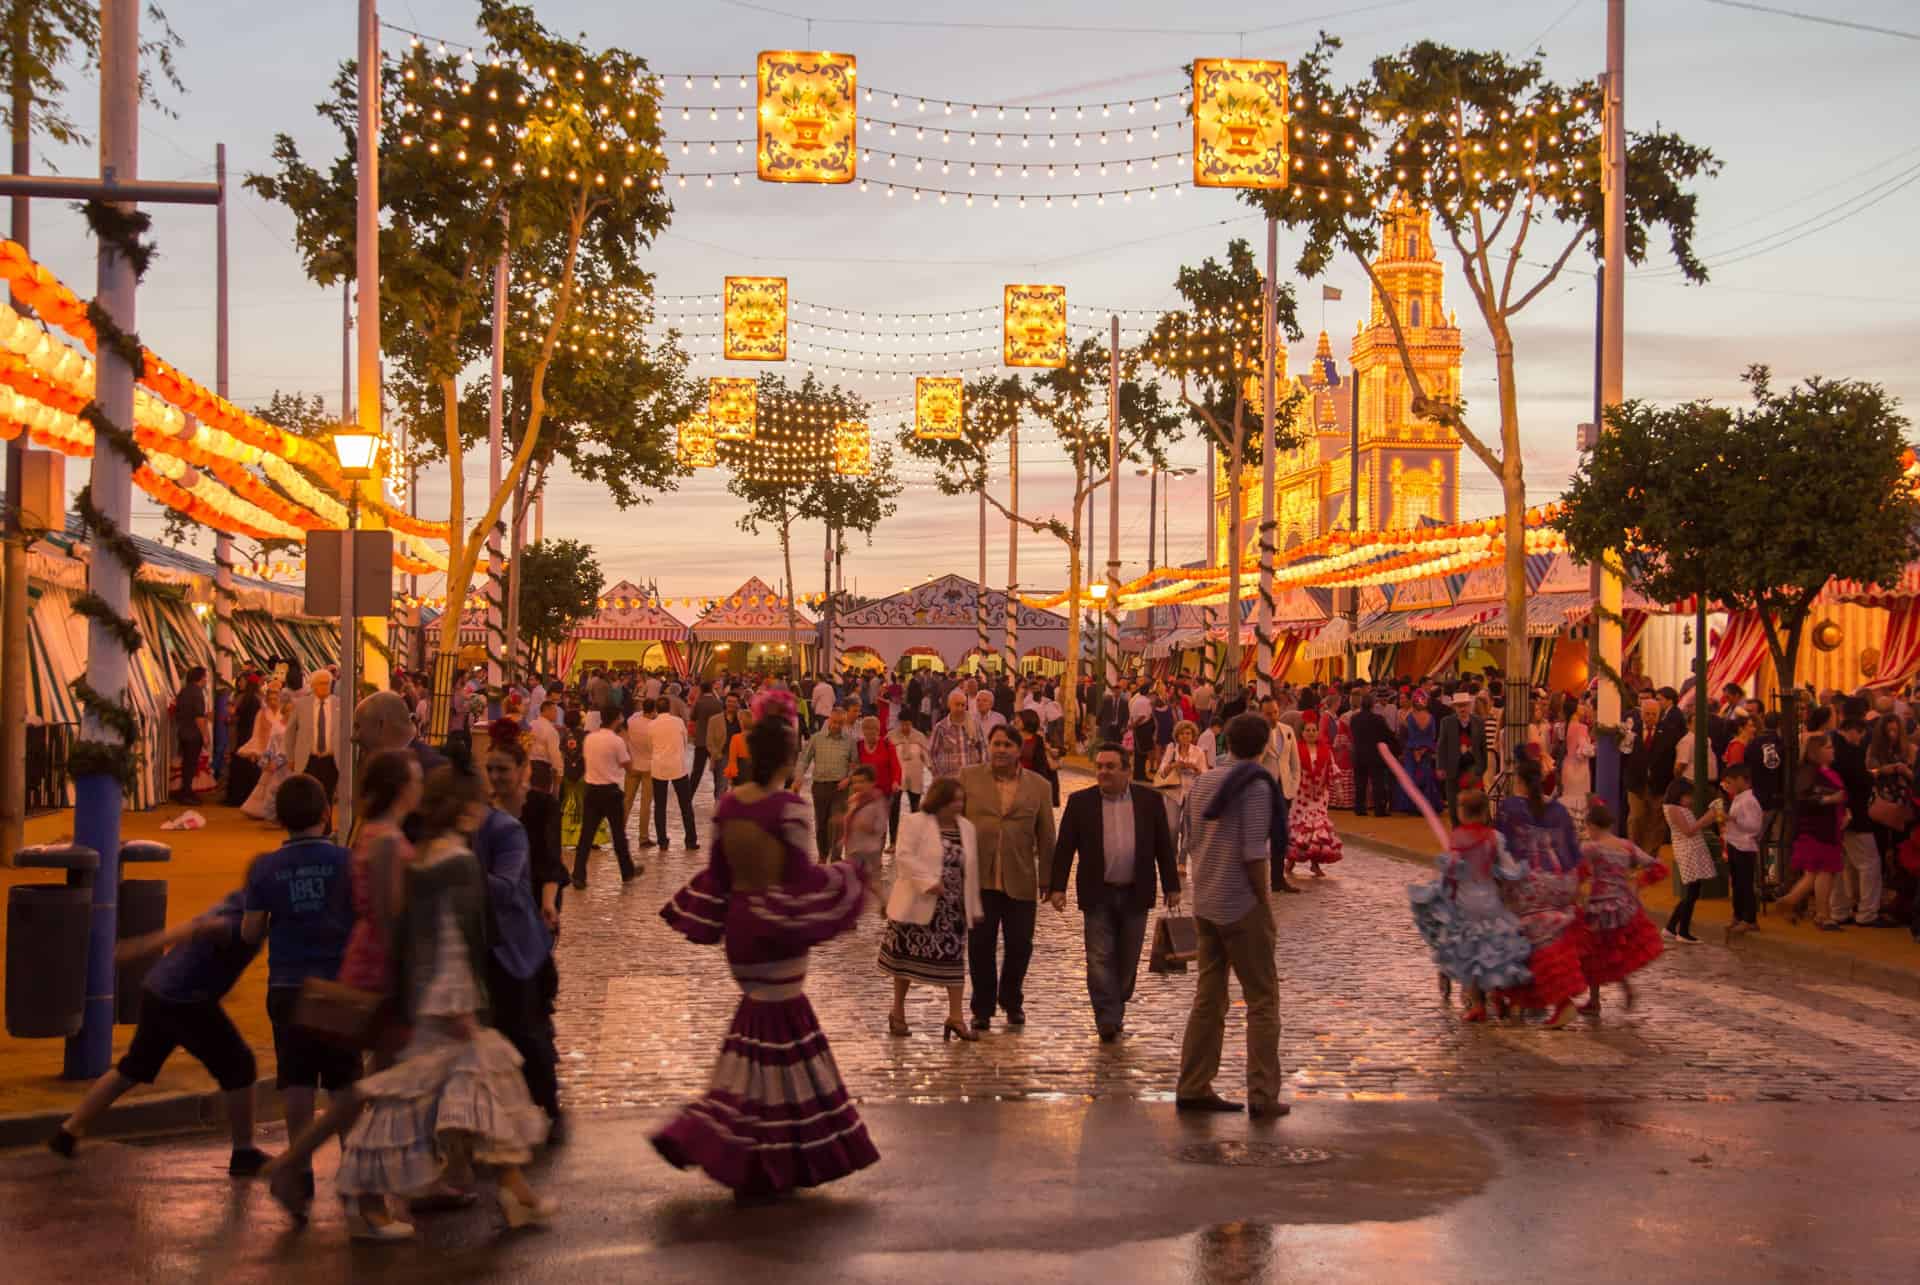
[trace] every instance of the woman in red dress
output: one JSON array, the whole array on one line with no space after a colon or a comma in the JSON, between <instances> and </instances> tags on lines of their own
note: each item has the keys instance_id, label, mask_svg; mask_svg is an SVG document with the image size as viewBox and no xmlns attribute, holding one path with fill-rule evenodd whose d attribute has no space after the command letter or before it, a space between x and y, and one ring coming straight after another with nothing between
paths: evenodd
<instances>
[{"instance_id":1,"label":"woman in red dress","mask_svg":"<svg viewBox=\"0 0 1920 1285\"><path fill-rule=\"evenodd\" d=\"M1324 873L1321 867L1341 860L1343 855L1341 841L1330 820L1328 801L1334 770L1334 752L1322 737L1323 722L1317 710L1304 714L1299 739L1300 779L1298 796L1291 805L1288 821L1289 844L1286 861L1288 873L1299 861L1308 863L1312 874L1318 877Z\"/></svg>"}]
</instances>

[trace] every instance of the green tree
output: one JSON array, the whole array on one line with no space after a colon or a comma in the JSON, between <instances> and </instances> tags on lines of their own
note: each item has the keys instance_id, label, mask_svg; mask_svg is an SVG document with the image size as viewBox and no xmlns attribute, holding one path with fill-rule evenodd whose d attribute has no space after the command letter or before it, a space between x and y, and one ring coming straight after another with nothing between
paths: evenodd
<instances>
[{"instance_id":1,"label":"green tree","mask_svg":"<svg viewBox=\"0 0 1920 1285\"><path fill-rule=\"evenodd\" d=\"M842 421L865 421L869 404L856 393L822 385L810 371L799 384L791 387L783 376L763 373L758 382L755 441L719 443L720 462L729 468L728 490L747 505L737 525L751 535L770 528L779 538L784 567L788 636L788 668L791 675L799 659L798 595L792 567L792 533L797 521L825 521L832 529L860 531L870 536L881 520L892 515L901 486L893 472L891 452L882 446L872 453L870 473L864 477L839 477L833 470L835 425Z\"/></svg>"},{"instance_id":2,"label":"green tree","mask_svg":"<svg viewBox=\"0 0 1920 1285\"><path fill-rule=\"evenodd\" d=\"M918 438L909 430L900 441L908 453L939 465L935 483L945 495L984 494L989 505L1019 526L1059 541L1067 554L1068 616L1067 670L1060 695L1068 728L1078 728L1078 689L1081 657L1082 551L1086 537L1084 516L1089 498L1111 481L1107 444L1110 358L1106 344L1088 338L1070 353L1067 366L1033 373L1026 382L1009 377L984 378L969 386L963 410L963 437L951 440ZM1068 518L1017 512L986 488L986 447L1013 426L1023 412L1038 421L1066 451L1073 467L1073 494ZM1166 447L1177 434L1182 418L1155 381L1128 376L1120 382L1118 450L1123 461L1149 460L1164 465ZM1132 363L1122 353L1123 367Z\"/></svg>"},{"instance_id":3,"label":"green tree","mask_svg":"<svg viewBox=\"0 0 1920 1285\"><path fill-rule=\"evenodd\" d=\"M384 73L381 154L382 347L392 364L391 393L403 419L422 428L436 418L450 483L448 597L464 600L491 530L539 450L549 414L563 407L555 364L583 285L650 296L651 283L639 260L672 215L658 182L666 167L657 84L643 58L619 48L596 49L552 34L523 6L480 0L478 20L487 49L470 61L419 46ZM462 470L466 442L458 380L489 342L492 267L503 250L524 284L520 306L543 323L524 360L523 425L500 484L470 521ZM323 171L305 161L291 137L275 142L276 174L249 176L250 188L291 208L309 275L323 285L349 278L353 272L355 81L349 66L318 110L341 133L343 149ZM458 614L449 613L442 623L442 655L457 653ZM592 404L599 393L581 393L572 414Z\"/></svg>"},{"instance_id":4,"label":"green tree","mask_svg":"<svg viewBox=\"0 0 1920 1285\"><path fill-rule=\"evenodd\" d=\"M1905 473L1907 420L1881 386L1860 381L1811 379L1784 392L1774 390L1766 367L1747 371L1752 405L1730 410L1701 402L1663 409L1635 400L1607 410L1608 426L1567 487L1555 524L1575 554L1592 562L1608 549L1619 550L1627 578L1657 600L1673 601L1699 592L1736 611L1754 611L1762 623L1784 707L1787 746L1797 747L1797 663L1805 624L1822 589L1834 577L1867 584L1892 582L1906 563L1920 556L1920 500Z\"/></svg>"},{"instance_id":5,"label":"green tree","mask_svg":"<svg viewBox=\"0 0 1920 1285\"><path fill-rule=\"evenodd\" d=\"M1174 283L1186 306L1160 316L1145 346L1145 361L1177 380L1190 420L1208 436L1226 459L1228 479L1228 594L1226 618L1226 686L1237 691L1241 670L1241 575L1247 547L1242 486L1253 466L1248 447L1262 444L1264 421L1260 384L1265 369L1262 330L1264 276L1247 241L1236 237L1228 244L1225 262L1209 257L1197 267L1181 266ZM1301 444L1304 436L1295 424L1301 397L1297 387L1275 403L1274 452L1284 452ZM1301 339L1294 293L1290 285L1278 285L1275 292L1276 326L1290 341ZM1272 568L1272 533L1261 541L1262 568Z\"/></svg>"},{"instance_id":6,"label":"green tree","mask_svg":"<svg viewBox=\"0 0 1920 1285\"><path fill-rule=\"evenodd\" d=\"M534 542L520 550L518 573L520 630L529 643L539 649L542 660L538 668L544 673L545 650L563 642L578 622L595 615L605 579L591 546L567 538Z\"/></svg>"},{"instance_id":7,"label":"green tree","mask_svg":"<svg viewBox=\"0 0 1920 1285\"><path fill-rule=\"evenodd\" d=\"M1297 266L1304 277L1316 277L1344 250L1365 270L1383 308L1412 393L1412 414L1448 426L1501 484L1506 525L1506 610L1509 621L1525 620L1524 519L1527 503L1513 319L1548 289L1583 246L1598 255L1602 218L1602 88L1593 79L1565 85L1548 79L1540 55L1518 61L1502 53L1469 51L1423 41L1374 60L1368 75L1346 86L1333 83L1329 64L1340 42L1326 36L1293 67L1294 129L1306 182L1279 191L1244 193L1247 202L1307 235ZM1416 336L1371 265L1389 217L1403 207L1431 213L1454 252L1490 342L1498 388L1496 425L1473 422L1453 390L1427 388L1412 358ZM1687 281L1704 282L1707 271L1692 251L1697 199L1689 185L1720 168L1711 152L1657 127L1627 134L1626 256L1631 263L1645 262L1653 229L1665 228L1671 252ZM1511 628L1505 668L1509 678L1524 678L1529 669L1525 630ZM1508 702L1514 717L1524 717L1526 703Z\"/></svg>"},{"instance_id":8,"label":"green tree","mask_svg":"<svg viewBox=\"0 0 1920 1285\"><path fill-rule=\"evenodd\" d=\"M69 115L65 103L68 87L66 78L75 66L97 76L100 49L100 7L96 0L6 0L6 41L0 47L0 83L8 87L7 100L0 104L0 116L17 146L38 135L63 146L85 145L92 140L87 127ZM175 55L183 43L158 4L144 5L145 18L160 34L141 43L140 99L143 105L173 114L156 92L155 76L176 92L186 92L176 70Z\"/></svg>"}]
</instances>

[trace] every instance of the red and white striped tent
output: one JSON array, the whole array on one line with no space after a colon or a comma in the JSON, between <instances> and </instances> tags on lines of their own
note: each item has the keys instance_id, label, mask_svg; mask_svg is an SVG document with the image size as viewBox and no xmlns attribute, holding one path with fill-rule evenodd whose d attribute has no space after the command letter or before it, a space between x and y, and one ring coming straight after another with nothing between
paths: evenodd
<instances>
[{"instance_id":1,"label":"red and white striped tent","mask_svg":"<svg viewBox=\"0 0 1920 1285\"><path fill-rule=\"evenodd\" d=\"M730 594L719 598L689 629L693 644L690 662L691 673L702 674L709 666L734 671L787 668L787 655L782 649L789 645L789 612L786 599L756 575ZM801 653L795 662L804 668L817 641L817 620L802 607L796 607L793 614L795 634Z\"/></svg>"},{"instance_id":2,"label":"red and white striped tent","mask_svg":"<svg viewBox=\"0 0 1920 1285\"><path fill-rule=\"evenodd\" d=\"M688 626L663 608L658 600L634 582L623 580L605 589L599 597L597 614L577 625L560 648L557 657L560 672L569 674L585 643L592 660L614 660L613 650L621 652L620 658L642 663L657 643L667 664L683 678L687 673Z\"/></svg>"}]
</instances>

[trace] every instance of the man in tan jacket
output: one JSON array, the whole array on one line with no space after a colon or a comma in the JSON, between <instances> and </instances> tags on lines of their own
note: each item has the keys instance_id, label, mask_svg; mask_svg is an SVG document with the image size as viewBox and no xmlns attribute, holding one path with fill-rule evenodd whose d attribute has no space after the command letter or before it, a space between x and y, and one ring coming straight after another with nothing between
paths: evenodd
<instances>
[{"instance_id":1,"label":"man in tan jacket","mask_svg":"<svg viewBox=\"0 0 1920 1285\"><path fill-rule=\"evenodd\" d=\"M969 933L968 948L974 1029L987 1030L998 1004L1009 1026L1024 1026L1024 981L1031 958L1038 900L1049 884L1055 829L1050 787L1042 777L1019 766L1019 737L1005 724L996 726L988 738L988 764L963 769L959 778L965 794L965 814L976 831L983 915ZM997 952L1004 926L1005 964L997 968Z\"/></svg>"}]
</instances>

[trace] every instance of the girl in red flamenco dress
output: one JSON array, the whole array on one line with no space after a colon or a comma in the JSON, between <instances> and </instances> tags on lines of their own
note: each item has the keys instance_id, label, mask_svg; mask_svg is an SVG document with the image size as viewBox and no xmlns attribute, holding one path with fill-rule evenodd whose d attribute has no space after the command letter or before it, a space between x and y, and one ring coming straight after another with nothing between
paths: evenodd
<instances>
[{"instance_id":1,"label":"girl in red flamenco dress","mask_svg":"<svg viewBox=\"0 0 1920 1285\"><path fill-rule=\"evenodd\" d=\"M1635 887L1664 879L1667 869L1637 846L1613 833L1615 818L1604 801L1594 797L1587 805L1588 840L1581 849L1590 887L1585 906L1586 935L1582 945L1581 965L1589 986L1588 1002L1579 1009L1581 1013L1598 1013L1601 986L1617 982L1623 989L1626 1009L1631 1011L1636 997L1629 976L1659 957L1663 948L1659 932L1644 911Z\"/></svg>"},{"instance_id":2,"label":"girl in red flamenco dress","mask_svg":"<svg viewBox=\"0 0 1920 1285\"><path fill-rule=\"evenodd\" d=\"M1315 877L1323 875L1322 866L1340 861L1343 855L1342 845L1329 817L1329 799L1335 768L1333 752L1323 734L1324 723L1317 712L1308 712L1303 718L1299 740L1301 771L1298 797L1292 803L1289 815L1289 845L1285 864L1290 874L1296 863L1306 862Z\"/></svg>"}]
</instances>

